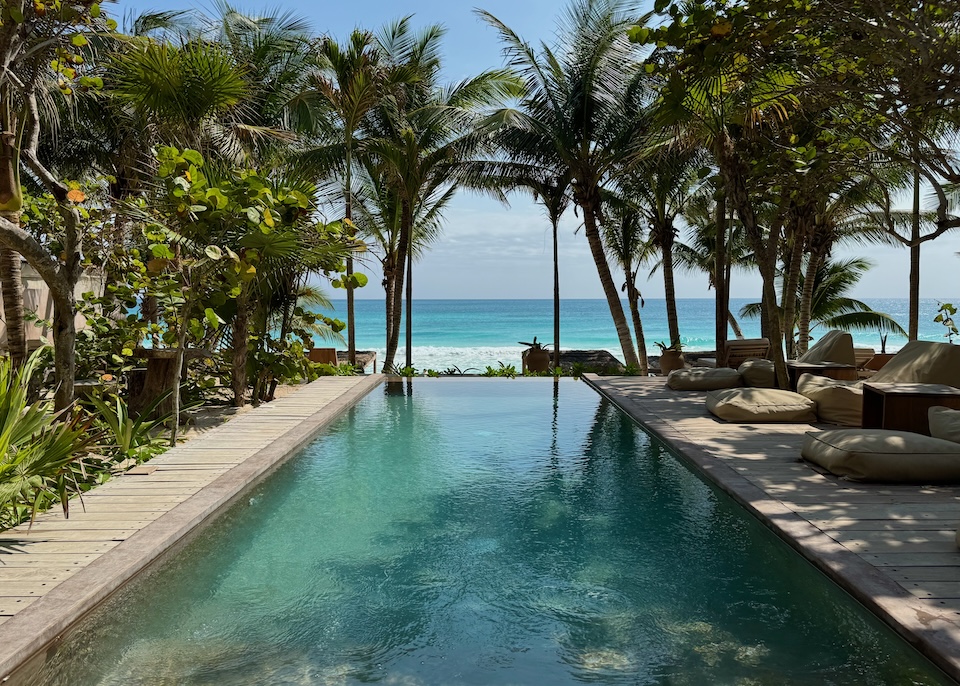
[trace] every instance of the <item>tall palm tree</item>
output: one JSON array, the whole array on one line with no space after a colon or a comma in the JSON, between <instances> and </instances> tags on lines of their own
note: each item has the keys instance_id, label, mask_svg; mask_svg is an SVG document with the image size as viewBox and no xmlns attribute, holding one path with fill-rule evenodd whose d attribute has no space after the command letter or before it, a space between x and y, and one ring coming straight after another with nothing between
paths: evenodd
<instances>
[{"instance_id":1,"label":"tall palm tree","mask_svg":"<svg viewBox=\"0 0 960 686\"><path fill-rule=\"evenodd\" d=\"M379 103L391 81L396 81L397 70L388 70L381 60L382 54L372 33L356 29L342 46L329 37L321 40L317 48L318 71L311 77L311 87L338 123L338 142L343 148L343 196L344 216L348 224L348 232L352 233L354 199L353 182L353 167L357 134L365 117ZM351 365L356 365L356 348L354 286L352 280L354 266L352 253L346 260L347 334L348 358Z\"/></svg>"},{"instance_id":2,"label":"tall palm tree","mask_svg":"<svg viewBox=\"0 0 960 686\"><path fill-rule=\"evenodd\" d=\"M388 337L384 368L393 369L398 344L404 285L406 289L406 366L412 366L412 271L414 231L416 214L427 198L445 193L447 189L470 182L472 164L491 152L492 140L482 125L492 109L521 94L521 86L513 74L506 70L492 70L448 86L440 85L439 42L445 32L435 25L414 35L404 23L378 39L389 64L405 65L417 74L416 81L393 89L372 114L369 132L364 140L363 153L370 156L399 198L400 206L399 231L392 314L395 321Z\"/></svg>"},{"instance_id":3,"label":"tall palm tree","mask_svg":"<svg viewBox=\"0 0 960 686\"><path fill-rule=\"evenodd\" d=\"M617 289L604 250L600 229L602 218L602 190L634 143L636 115L642 105L644 72L639 68L637 48L628 41L626 31L639 20L633 3L626 0L574 0L564 14L556 50L544 45L538 52L492 14L480 13L500 34L509 66L519 71L526 83L527 92L518 108L501 112L499 118L506 126L507 151L518 161L543 164L557 158L573 179L573 198L583 212L584 230L627 364L637 366L639 362Z\"/></svg>"}]
</instances>

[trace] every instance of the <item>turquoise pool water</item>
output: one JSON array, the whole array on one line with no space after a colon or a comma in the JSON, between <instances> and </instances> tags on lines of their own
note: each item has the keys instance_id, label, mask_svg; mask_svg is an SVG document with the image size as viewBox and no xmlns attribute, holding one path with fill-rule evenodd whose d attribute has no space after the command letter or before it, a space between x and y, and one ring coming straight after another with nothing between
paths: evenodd
<instances>
[{"instance_id":1,"label":"turquoise pool water","mask_svg":"<svg viewBox=\"0 0 960 686\"><path fill-rule=\"evenodd\" d=\"M318 440L186 547L177 559L138 581L96 613L47 666L37 683L66 685L197 684L611 684L704 685L945 684L933 667L730 500L714 491L616 409L579 381L442 379L376 390Z\"/></svg>"}]
</instances>

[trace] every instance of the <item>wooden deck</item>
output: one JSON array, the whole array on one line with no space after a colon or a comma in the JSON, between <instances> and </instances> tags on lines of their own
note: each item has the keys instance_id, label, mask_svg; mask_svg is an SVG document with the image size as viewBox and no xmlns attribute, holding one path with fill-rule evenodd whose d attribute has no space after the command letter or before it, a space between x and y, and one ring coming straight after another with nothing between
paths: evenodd
<instances>
[{"instance_id":1,"label":"wooden deck","mask_svg":"<svg viewBox=\"0 0 960 686\"><path fill-rule=\"evenodd\" d=\"M822 428L805 424L740 424L723 422L706 413L703 394L668 390L662 378L589 376L586 380L651 431L700 472L748 508L770 528L873 611L956 680L960 680L960 554L954 541L960 518L960 488L858 484L821 473L799 458L804 433Z\"/></svg>"},{"instance_id":2,"label":"wooden deck","mask_svg":"<svg viewBox=\"0 0 960 686\"><path fill-rule=\"evenodd\" d=\"M87 493L81 502L73 501L68 521L58 509L39 516L31 529L25 525L0 533L0 676L0 682L37 655L37 651L60 639L68 628L100 601L184 539L310 440L326 425L382 381L382 376L324 377L288 396L244 414Z\"/></svg>"}]
</instances>

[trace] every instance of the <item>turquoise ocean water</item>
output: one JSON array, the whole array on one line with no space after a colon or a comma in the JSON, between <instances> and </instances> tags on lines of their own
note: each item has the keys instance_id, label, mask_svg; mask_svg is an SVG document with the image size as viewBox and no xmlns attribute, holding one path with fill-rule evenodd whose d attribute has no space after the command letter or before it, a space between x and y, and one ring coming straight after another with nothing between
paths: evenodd
<instances>
[{"instance_id":1,"label":"turquoise ocean water","mask_svg":"<svg viewBox=\"0 0 960 686\"><path fill-rule=\"evenodd\" d=\"M413 310L413 363L418 369L481 368L501 362L519 366L522 348L517 341L531 341L534 336L547 344L553 341L552 300L415 300ZM561 349L605 349L622 359L622 354L606 301L567 299L561 303ZM687 350L714 350L714 300L704 299L681 299L678 304L682 342ZM378 351L378 359L382 360L385 346L384 303L380 300L357 300L357 341L359 349ZM649 353L656 354L654 342L668 340L664 300L647 300L642 315ZM920 337L926 340L943 340L943 327L933 322L938 305L936 298L921 301ZM889 314L906 328L908 304L907 299L867 299L867 303L875 309ZM854 333L856 346L880 348L879 332ZM746 337L759 337L759 321L746 319L740 322ZM887 342L888 352L898 350L907 340L891 335ZM345 320L345 302L339 300L330 314ZM730 307L735 313L749 300L735 298ZM814 338L824 334L823 328L813 330ZM401 337L401 362L404 341Z\"/></svg>"}]
</instances>

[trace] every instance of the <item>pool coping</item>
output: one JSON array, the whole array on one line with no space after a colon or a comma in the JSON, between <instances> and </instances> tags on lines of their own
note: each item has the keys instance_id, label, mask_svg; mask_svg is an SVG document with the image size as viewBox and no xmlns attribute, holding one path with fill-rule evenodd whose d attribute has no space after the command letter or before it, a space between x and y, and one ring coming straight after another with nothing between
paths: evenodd
<instances>
[{"instance_id":1,"label":"pool coping","mask_svg":"<svg viewBox=\"0 0 960 686\"><path fill-rule=\"evenodd\" d=\"M183 501L61 583L0 626L0 645L4 646L0 660L0 684L15 684L26 678L53 653L71 631L85 616L135 577L182 546L205 525L224 512L359 401L384 382L385 375L371 375L352 386L246 459L219 476ZM255 416L255 411L244 416ZM229 430L229 422L223 427Z\"/></svg>"},{"instance_id":2,"label":"pool coping","mask_svg":"<svg viewBox=\"0 0 960 686\"><path fill-rule=\"evenodd\" d=\"M675 429L668 420L652 415L641 414L638 407L617 397L616 389L604 386L603 377L589 373L582 378L588 385L651 433L686 463L736 501L779 537L836 583L939 668L950 678L960 683L960 630L956 624L942 621L920 600L857 554L846 548L778 499L712 455L693 440Z\"/></svg>"}]
</instances>

